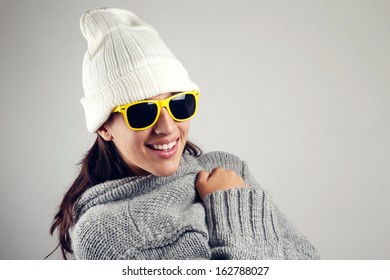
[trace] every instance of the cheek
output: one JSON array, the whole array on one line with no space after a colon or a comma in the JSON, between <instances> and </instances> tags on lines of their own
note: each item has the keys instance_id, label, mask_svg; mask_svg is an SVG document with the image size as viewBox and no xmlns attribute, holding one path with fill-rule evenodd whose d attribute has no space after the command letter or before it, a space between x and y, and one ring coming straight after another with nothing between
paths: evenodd
<instances>
[{"instance_id":1,"label":"cheek","mask_svg":"<svg viewBox=\"0 0 390 280\"><path fill-rule=\"evenodd\" d=\"M189 131L190 125L190 121L185 121L187 122L178 123L178 127L180 131L183 136L187 137Z\"/></svg>"},{"instance_id":2,"label":"cheek","mask_svg":"<svg viewBox=\"0 0 390 280\"><path fill-rule=\"evenodd\" d=\"M136 135L132 134L128 133L130 134L123 135L118 142L118 143L123 151L124 152L129 152L131 151L132 153L140 151L144 145L144 143L145 137L142 137L142 135Z\"/></svg>"},{"instance_id":3,"label":"cheek","mask_svg":"<svg viewBox=\"0 0 390 280\"><path fill-rule=\"evenodd\" d=\"M143 150L144 142L147 137L145 134L147 132L139 131L141 132L136 132L130 129L126 126L125 128L115 131L114 131L113 135L114 137L113 141L115 145L119 151L125 158L129 159L129 156L134 155L134 154Z\"/></svg>"}]
</instances>

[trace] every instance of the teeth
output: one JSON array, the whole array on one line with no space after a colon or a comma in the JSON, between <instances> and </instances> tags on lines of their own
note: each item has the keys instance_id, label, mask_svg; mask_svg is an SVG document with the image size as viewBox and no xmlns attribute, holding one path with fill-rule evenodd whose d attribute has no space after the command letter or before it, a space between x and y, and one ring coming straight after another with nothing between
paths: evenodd
<instances>
[{"instance_id":1,"label":"teeth","mask_svg":"<svg viewBox=\"0 0 390 280\"><path fill-rule=\"evenodd\" d=\"M176 140L172 142L167 144L159 145L152 145L153 148L157 150L168 150L175 146L176 144Z\"/></svg>"}]
</instances>

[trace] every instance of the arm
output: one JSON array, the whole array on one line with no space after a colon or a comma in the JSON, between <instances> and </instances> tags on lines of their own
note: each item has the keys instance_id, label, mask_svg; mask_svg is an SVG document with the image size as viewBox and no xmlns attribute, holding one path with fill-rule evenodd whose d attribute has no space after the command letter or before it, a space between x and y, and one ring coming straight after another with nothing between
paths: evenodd
<instances>
[{"instance_id":1,"label":"arm","mask_svg":"<svg viewBox=\"0 0 390 280\"><path fill-rule=\"evenodd\" d=\"M210 236L211 258L216 259L319 259L318 253L310 243L279 210L273 202L269 194L262 189L250 174L245 163L243 161L241 177L234 172L220 168L209 173L203 171L198 175L197 188L202 198L206 209L208 229Z\"/></svg>"}]
</instances>

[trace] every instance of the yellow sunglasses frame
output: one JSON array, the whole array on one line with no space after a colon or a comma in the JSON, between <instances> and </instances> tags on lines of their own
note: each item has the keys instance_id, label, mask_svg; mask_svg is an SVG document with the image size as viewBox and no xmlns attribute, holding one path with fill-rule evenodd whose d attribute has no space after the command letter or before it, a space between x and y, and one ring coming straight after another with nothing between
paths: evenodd
<instances>
[{"instance_id":1,"label":"yellow sunglasses frame","mask_svg":"<svg viewBox=\"0 0 390 280\"><path fill-rule=\"evenodd\" d=\"M179 122L183 122L188 120L195 116L197 112L198 106L198 99L200 95L200 91L194 90L192 91L187 91L175 94L165 99L161 100L144 100L116 106L111 112L118 112L122 114L128 127L133 130L139 131L140 130L145 130L155 125L155 124L159 118L162 108L166 108L168 112L172 119ZM152 124L146 127L140 128L134 128L130 126L127 116L126 112L128 108L134 105L138 104L142 104L144 103L153 103L157 105L157 112L156 117ZM194 114L190 117L185 119L178 119L174 117L169 107L169 102L173 99L186 94L192 94L195 98L195 110Z\"/></svg>"}]
</instances>

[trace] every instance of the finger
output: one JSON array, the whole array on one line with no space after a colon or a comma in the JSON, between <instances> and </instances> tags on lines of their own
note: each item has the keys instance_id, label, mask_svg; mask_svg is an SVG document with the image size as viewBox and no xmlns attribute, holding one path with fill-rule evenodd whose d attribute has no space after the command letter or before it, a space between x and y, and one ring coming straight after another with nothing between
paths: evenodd
<instances>
[{"instance_id":1,"label":"finger","mask_svg":"<svg viewBox=\"0 0 390 280\"><path fill-rule=\"evenodd\" d=\"M206 183L210 175L210 173L205 170L202 170L198 172L196 180L197 184L199 183L202 184Z\"/></svg>"},{"instance_id":2,"label":"finger","mask_svg":"<svg viewBox=\"0 0 390 280\"><path fill-rule=\"evenodd\" d=\"M210 176L212 176L217 173L222 173L220 172L226 171L221 167L216 167L215 169L214 167L209 175Z\"/></svg>"},{"instance_id":3,"label":"finger","mask_svg":"<svg viewBox=\"0 0 390 280\"><path fill-rule=\"evenodd\" d=\"M210 173L205 170L203 170L199 172L196 179L196 188L201 198L202 198L208 193L207 189L207 180L209 179Z\"/></svg>"}]
</instances>

